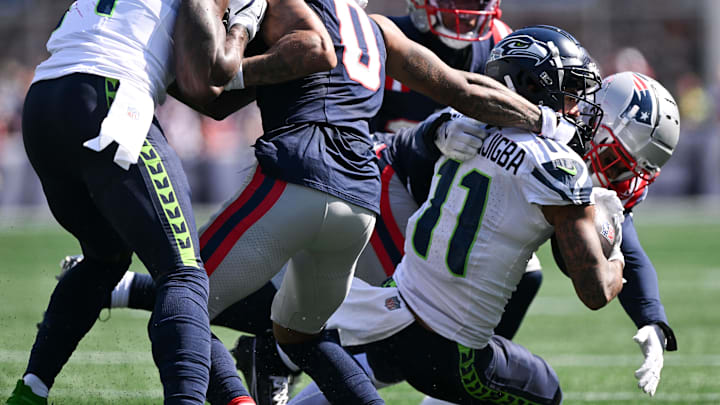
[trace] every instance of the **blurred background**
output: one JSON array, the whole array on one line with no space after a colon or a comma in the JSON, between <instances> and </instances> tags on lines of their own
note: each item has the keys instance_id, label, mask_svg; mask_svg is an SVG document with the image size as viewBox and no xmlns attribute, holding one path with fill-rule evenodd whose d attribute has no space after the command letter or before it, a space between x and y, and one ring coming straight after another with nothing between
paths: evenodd
<instances>
[{"instance_id":1,"label":"blurred background","mask_svg":"<svg viewBox=\"0 0 720 405\"><path fill-rule=\"evenodd\" d=\"M707 199L720 197L720 49L716 41L720 36L720 0L502 0L502 20L515 29L534 24L550 24L564 28L576 36L598 61L604 76L623 70L640 71L659 80L673 93L681 109L681 138L676 152L651 190L652 199L686 197ZM0 0L0 66L0 219L17 218L21 212L42 210L45 204L39 184L26 158L20 135L22 104L36 65L47 57L45 43L56 22L71 2L67 0ZM234 193L236 173L252 159L251 143L261 132L258 110L252 105L220 122L199 115L170 97L157 113L170 141L184 162L197 204L217 204ZM367 11L400 16L406 12L406 0L371 0Z\"/></svg>"}]
</instances>

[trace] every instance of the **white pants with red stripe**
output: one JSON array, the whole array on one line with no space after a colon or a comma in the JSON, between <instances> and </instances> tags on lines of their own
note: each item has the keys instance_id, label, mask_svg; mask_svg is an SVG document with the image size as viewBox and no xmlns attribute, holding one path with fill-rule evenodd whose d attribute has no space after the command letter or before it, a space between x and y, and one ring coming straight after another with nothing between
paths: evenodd
<instances>
[{"instance_id":1,"label":"white pants with red stripe","mask_svg":"<svg viewBox=\"0 0 720 405\"><path fill-rule=\"evenodd\" d=\"M256 166L256 170L249 170L242 190L223 207L201 232L201 250L210 279L209 314L211 320L230 305L244 298L264 285L287 263L287 271L272 304L272 320L283 327L309 334L320 332L329 317L340 305L348 292L358 257L369 240L375 221L375 215L371 211L322 192L265 176Z\"/></svg>"}]
</instances>

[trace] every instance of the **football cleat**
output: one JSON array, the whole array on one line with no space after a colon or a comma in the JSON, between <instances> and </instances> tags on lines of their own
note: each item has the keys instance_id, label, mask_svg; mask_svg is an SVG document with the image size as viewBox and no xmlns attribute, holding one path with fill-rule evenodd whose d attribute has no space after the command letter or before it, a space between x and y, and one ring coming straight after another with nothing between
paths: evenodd
<instances>
[{"instance_id":1,"label":"football cleat","mask_svg":"<svg viewBox=\"0 0 720 405\"><path fill-rule=\"evenodd\" d=\"M81 255L69 255L64 258L60 263L60 267L61 269L60 273L56 277L56 279L59 280L63 277L64 274L83 260L85 256Z\"/></svg>"},{"instance_id":2,"label":"football cleat","mask_svg":"<svg viewBox=\"0 0 720 405\"><path fill-rule=\"evenodd\" d=\"M30 387L26 385L22 379L17 382L16 386L11 395L5 404L8 405L47 405L47 398L42 397L33 393Z\"/></svg>"},{"instance_id":3,"label":"football cleat","mask_svg":"<svg viewBox=\"0 0 720 405\"><path fill-rule=\"evenodd\" d=\"M236 361L237 368L242 372L251 395L259 405L285 405L289 402L291 386L298 378L282 362L275 346L275 340L271 333L255 336L240 336L231 352Z\"/></svg>"}]
</instances>

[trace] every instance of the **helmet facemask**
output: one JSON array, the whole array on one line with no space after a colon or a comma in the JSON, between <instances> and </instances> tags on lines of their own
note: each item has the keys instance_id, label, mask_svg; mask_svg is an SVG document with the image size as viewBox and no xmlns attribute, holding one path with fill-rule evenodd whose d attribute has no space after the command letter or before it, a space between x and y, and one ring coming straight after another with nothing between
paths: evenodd
<instances>
[{"instance_id":1,"label":"helmet facemask","mask_svg":"<svg viewBox=\"0 0 720 405\"><path fill-rule=\"evenodd\" d=\"M597 182L596 186L600 186L629 195L638 192L654 181L660 173L660 168L650 169L644 167L637 162L615 134L612 129L602 123L597 133L590 143L590 147L584 158L590 168L593 179ZM634 177L636 180L619 187L619 183L632 181Z\"/></svg>"},{"instance_id":2,"label":"helmet facemask","mask_svg":"<svg viewBox=\"0 0 720 405\"><path fill-rule=\"evenodd\" d=\"M493 19L500 17L501 12L499 8L500 0L410 0L411 17L421 31L429 31L438 36L441 41L447 46L456 49L465 48L473 42L487 40L492 34ZM418 21L419 13L424 12L425 21Z\"/></svg>"}]
</instances>

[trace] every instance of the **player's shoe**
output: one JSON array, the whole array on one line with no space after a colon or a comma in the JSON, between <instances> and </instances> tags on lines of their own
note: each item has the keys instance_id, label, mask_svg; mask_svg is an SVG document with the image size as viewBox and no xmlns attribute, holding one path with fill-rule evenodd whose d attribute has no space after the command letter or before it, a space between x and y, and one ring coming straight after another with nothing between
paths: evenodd
<instances>
[{"instance_id":1,"label":"player's shoe","mask_svg":"<svg viewBox=\"0 0 720 405\"><path fill-rule=\"evenodd\" d=\"M42 397L37 395L33 393L30 387L26 385L22 379L17 382L16 386L11 395L5 404L8 405L47 405L47 398Z\"/></svg>"},{"instance_id":2,"label":"player's shoe","mask_svg":"<svg viewBox=\"0 0 720 405\"><path fill-rule=\"evenodd\" d=\"M56 277L56 279L59 280L63 277L65 273L82 261L85 257L81 254L79 255L69 255L64 258L60 263L60 267L61 269L60 273Z\"/></svg>"},{"instance_id":3,"label":"player's shoe","mask_svg":"<svg viewBox=\"0 0 720 405\"><path fill-rule=\"evenodd\" d=\"M231 351L236 360L236 366L242 372L251 395L259 405L284 405L288 404L292 382L298 379L283 363L277 352L272 334L253 336L240 336L235 346Z\"/></svg>"}]
</instances>

